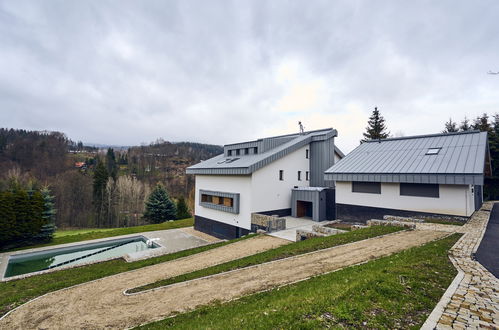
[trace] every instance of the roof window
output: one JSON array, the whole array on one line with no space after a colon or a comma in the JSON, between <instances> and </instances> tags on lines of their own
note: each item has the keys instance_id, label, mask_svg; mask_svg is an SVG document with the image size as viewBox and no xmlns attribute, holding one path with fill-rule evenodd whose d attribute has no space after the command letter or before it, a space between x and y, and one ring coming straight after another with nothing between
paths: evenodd
<instances>
[{"instance_id":1,"label":"roof window","mask_svg":"<svg viewBox=\"0 0 499 330\"><path fill-rule=\"evenodd\" d=\"M429 148L426 153L425 155L437 155L441 149L441 147L436 147L438 148Z\"/></svg>"}]
</instances>

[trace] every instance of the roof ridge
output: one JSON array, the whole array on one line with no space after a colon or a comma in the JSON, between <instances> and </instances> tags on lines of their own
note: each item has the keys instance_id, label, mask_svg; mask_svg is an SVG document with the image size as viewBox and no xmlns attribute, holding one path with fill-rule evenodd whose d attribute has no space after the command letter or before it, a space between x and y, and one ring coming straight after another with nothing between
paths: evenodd
<instances>
[{"instance_id":1,"label":"roof ridge","mask_svg":"<svg viewBox=\"0 0 499 330\"><path fill-rule=\"evenodd\" d=\"M227 146L235 145L260 141L266 139L270 139L288 137L293 137L293 136L297 137L307 135L314 133L330 131L334 130L334 128L330 127L331 128L326 128L308 131L306 131L302 133L292 133L283 135L271 136L260 138L254 139L256 140L245 141L227 144L224 145L224 147Z\"/></svg>"},{"instance_id":2,"label":"roof ridge","mask_svg":"<svg viewBox=\"0 0 499 330\"><path fill-rule=\"evenodd\" d=\"M416 135L400 137L387 138L383 139L373 139L363 142L366 143L373 143L377 142L377 143L386 141L405 140L410 139L425 138L429 137L446 136L451 136L464 134L468 134L483 133L479 130L470 130L466 131L454 132L444 133L426 134L420 135Z\"/></svg>"}]
</instances>

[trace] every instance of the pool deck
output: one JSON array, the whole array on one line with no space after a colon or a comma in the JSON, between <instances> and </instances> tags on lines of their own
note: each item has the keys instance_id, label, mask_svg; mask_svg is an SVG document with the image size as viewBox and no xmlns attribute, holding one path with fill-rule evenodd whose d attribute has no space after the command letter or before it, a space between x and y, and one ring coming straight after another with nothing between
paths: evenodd
<instances>
[{"instance_id":1,"label":"pool deck","mask_svg":"<svg viewBox=\"0 0 499 330\"><path fill-rule=\"evenodd\" d=\"M199 232L190 227L173 229L138 233L104 238L50 246L0 253L0 281L7 281L50 272L91 264L96 262L73 265L63 266L48 270L30 273L22 275L5 278L4 277L8 262L10 256L28 253L71 247L93 243L110 241L120 239L142 236L153 241L161 247L140 252L127 254L117 258L122 258L129 262L145 259L210 244L220 240Z\"/></svg>"}]
</instances>

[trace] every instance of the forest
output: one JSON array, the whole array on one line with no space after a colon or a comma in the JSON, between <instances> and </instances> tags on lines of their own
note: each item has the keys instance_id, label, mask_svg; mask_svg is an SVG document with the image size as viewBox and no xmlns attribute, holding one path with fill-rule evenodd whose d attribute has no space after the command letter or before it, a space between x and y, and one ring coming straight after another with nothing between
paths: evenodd
<instances>
[{"instance_id":1,"label":"forest","mask_svg":"<svg viewBox=\"0 0 499 330\"><path fill-rule=\"evenodd\" d=\"M32 131L1 128L0 134L0 191L10 198L10 192L22 191L31 196L35 192L40 193L45 190L51 194L55 208L54 221L57 228L122 227L140 225L146 222L144 215L147 200L159 182L173 201L188 204L184 214L193 208L194 192L194 179L185 174L185 168L202 160L210 158L223 152L220 146L186 142L174 143L158 140L151 144L115 150L111 148L100 149L70 140L66 135L60 132Z\"/></svg>"}]
</instances>

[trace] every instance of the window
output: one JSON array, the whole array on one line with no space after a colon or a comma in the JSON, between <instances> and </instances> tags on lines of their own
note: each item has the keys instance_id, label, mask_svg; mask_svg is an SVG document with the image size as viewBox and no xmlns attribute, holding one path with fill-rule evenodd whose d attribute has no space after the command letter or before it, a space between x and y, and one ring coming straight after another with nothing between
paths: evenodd
<instances>
[{"instance_id":1,"label":"window","mask_svg":"<svg viewBox=\"0 0 499 330\"><path fill-rule=\"evenodd\" d=\"M439 198L439 184L427 184L405 183L400 183L400 195L403 196L429 197L435 198Z\"/></svg>"},{"instance_id":2,"label":"window","mask_svg":"<svg viewBox=\"0 0 499 330\"><path fill-rule=\"evenodd\" d=\"M240 149L236 149L236 156L239 156L240 154Z\"/></svg>"},{"instance_id":3,"label":"window","mask_svg":"<svg viewBox=\"0 0 499 330\"><path fill-rule=\"evenodd\" d=\"M228 150L227 154L228 156L232 156L232 150Z\"/></svg>"},{"instance_id":4,"label":"window","mask_svg":"<svg viewBox=\"0 0 499 330\"><path fill-rule=\"evenodd\" d=\"M254 147L253 149L253 153L256 154L258 153L258 147Z\"/></svg>"},{"instance_id":5,"label":"window","mask_svg":"<svg viewBox=\"0 0 499 330\"><path fill-rule=\"evenodd\" d=\"M222 192L216 191L200 190L199 193L200 194L199 205L205 207L213 209L220 211L232 213L237 214L239 213L239 194L237 193Z\"/></svg>"},{"instance_id":6,"label":"window","mask_svg":"<svg viewBox=\"0 0 499 330\"><path fill-rule=\"evenodd\" d=\"M298 181L301 181L301 171L298 171L297 173Z\"/></svg>"},{"instance_id":7,"label":"window","mask_svg":"<svg viewBox=\"0 0 499 330\"><path fill-rule=\"evenodd\" d=\"M309 159L309 149L306 149L306 159Z\"/></svg>"},{"instance_id":8,"label":"window","mask_svg":"<svg viewBox=\"0 0 499 330\"><path fill-rule=\"evenodd\" d=\"M441 149L440 147L436 148L429 148L426 153L426 155L437 155Z\"/></svg>"},{"instance_id":9,"label":"window","mask_svg":"<svg viewBox=\"0 0 499 330\"><path fill-rule=\"evenodd\" d=\"M249 148L245 148L244 150L244 154L247 155L249 154Z\"/></svg>"},{"instance_id":10,"label":"window","mask_svg":"<svg viewBox=\"0 0 499 330\"><path fill-rule=\"evenodd\" d=\"M283 178L283 170L279 170L279 180L281 181L285 180Z\"/></svg>"},{"instance_id":11,"label":"window","mask_svg":"<svg viewBox=\"0 0 499 330\"><path fill-rule=\"evenodd\" d=\"M309 181L309 171L306 171L306 181Z\"/></svg>"},{"instance_id":12,"label":"window","mask_svg":"<svg viewBox=\"0 0 499 330\"><path fill-rule=\"evenodd\" d=\"M361 193L381 194L381 183L379 182L363 182L353 181L352 184L352 192Z\"/></svg>"}]
</instances>

